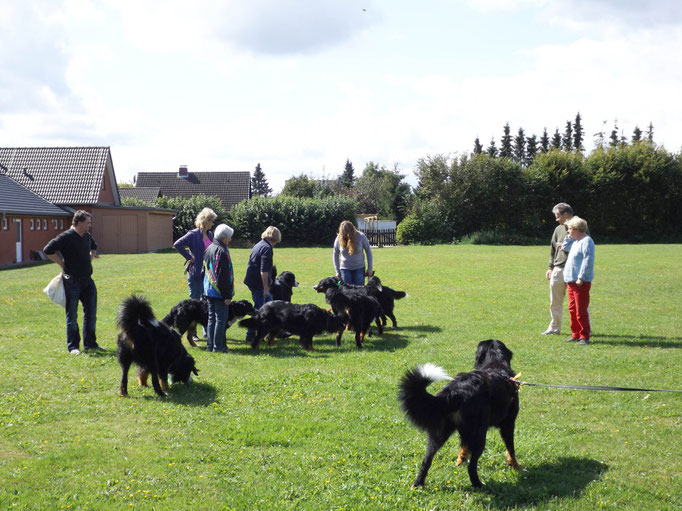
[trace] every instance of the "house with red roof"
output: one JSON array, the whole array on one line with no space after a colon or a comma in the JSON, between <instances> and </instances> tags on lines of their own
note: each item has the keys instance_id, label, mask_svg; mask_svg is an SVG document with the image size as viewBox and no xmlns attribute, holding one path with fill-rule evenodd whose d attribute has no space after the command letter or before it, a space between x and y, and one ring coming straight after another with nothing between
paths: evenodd
<instances>
[{"instance_id":1,"label":"house with red roof","mask_svg":"<svg viewBox=\"0 0 682 511\"><path fill-rule=\"evenodd\" d=\"M172 246L172 221L175 211L155 208L131 208L121 207L120 197L109 147L16 147L0 149L0 264L12 264L40 257L40 252L46 243L60 232L70 227L72 214L79 209L90 211L93 216L92 233L102 253L133 253L153 251Z\"/></svg>"}]
</instances>

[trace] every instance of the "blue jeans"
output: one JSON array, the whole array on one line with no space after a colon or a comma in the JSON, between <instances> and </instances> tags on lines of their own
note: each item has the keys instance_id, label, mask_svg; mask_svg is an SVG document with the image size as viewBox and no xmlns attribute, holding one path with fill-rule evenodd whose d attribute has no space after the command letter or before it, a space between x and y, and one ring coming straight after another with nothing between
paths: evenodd
<instances>
[{"instance_id":1,"label":"blue jeans","mask_svg":"<svg viewBox=\"0 0 682 511\"><path fill-rule=\"evenodd\" d=\"M224 352L227 350L226 345L226 328L228 313L228 308L223 299L208 297L208 314L207 337L207 351Z\"/></svg>"},{"instance_id":2,"label":"blue jeans","mask_svg":"<svg viewBox=\"0 0 682 511\"><path fill-rule=\"evenodd\" d=\"M78 349L80 344L80 336L78 324L78 302L82 302L83 310L83 343L85 349L93 348L97 346L96 338L97 290L94 281L89 277L78 280L72 277L64 280L64 286L66 297L66 320L67 350Z\"/></svg>"},{"instance_id":3,"label":"blue jeans","mask_svg":"<svg viewBox=\"0 0 682 511\"><path fill-rule=\"evenodd\" d=\"M341 280L347 283L359 285L364 285L365 267L353 270L340 269L341 275Z\"/></svg>"},{"instance_id":4,"label":"blue jeans","mask_svg":"<svg viewBox=\"0 0 682 511\"><path fill-rule=\"evenodd\" d=\"M203 277L196 278L191 276L188 273L187 277L187 281L189 290L189 299L201 299L203 294Z\"/></svg>"},{"instance_id":5,"label":"blue jeans","mask_svg":"<svg viewBox=\"0 0 682 511\"><path fill-rule=\"evenodd\" d=\"M252 290L252 297L254 304L254 308L256 311L262 307L266 303L273 300L270 294L265 298L263 290L259 290L255 291ZM254 337L256 333L254 330L248 329L247 332L247 340Z\"/></svg>"}]
</instances>

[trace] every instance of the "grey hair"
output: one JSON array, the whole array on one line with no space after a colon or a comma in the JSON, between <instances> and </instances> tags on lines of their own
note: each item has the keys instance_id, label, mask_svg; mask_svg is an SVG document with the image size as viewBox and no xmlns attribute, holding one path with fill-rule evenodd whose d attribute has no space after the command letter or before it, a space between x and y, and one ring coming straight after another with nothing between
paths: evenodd
<instances>
[{"instance_id":1,"label":"grey hair","mask_svg":"<svg viewBox=\"0 0 682 511\"><path fill-rule=\"evenodd\" d=\"M226 224L220 224L215 230L214 234L214 238L219 239L232 238L235 230Z\"/></svg>"},{"instance_id":2,"label":"grey hair","mask_svg":"<svg viewBox=\"0 0 682 511\"><path fill-rule=\"evenodd\" d=\"M574 214L573 209L569 204L562 202L557 204L556 204L552 209L553 214L558 212L561 216L562 215L566 213L570 214L571 216Z\"/></svg>"}]
</instances>

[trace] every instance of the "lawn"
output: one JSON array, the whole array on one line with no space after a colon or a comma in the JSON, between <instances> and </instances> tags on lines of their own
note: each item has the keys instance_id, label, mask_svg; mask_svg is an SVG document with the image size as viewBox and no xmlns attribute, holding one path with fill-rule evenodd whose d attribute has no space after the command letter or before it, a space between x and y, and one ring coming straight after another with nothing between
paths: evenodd
<instances>
[{"instance_id":1,"label":"lawn","mask_svg":"<svg viewBox=\"0 0 682 511\"><path fill-rule=\"evenodd\" d=\"M568 335L568 312L564 317L564 336L541 337L548 323L547 247L455 246L375 248L375 268L385 284L410 294L395 304L400 329L387 328L383 336L369 338L360 352L347 332L339 349L330 335L314 339L315 352L303 352L296 339L280 340L276 346L253 351L243 341L246 332L235 324L228 332L228 354L215 354L189 347L201 373L193 384L172 386L169 398L161 399L131 378L128 399L117 396L120 374L115 347L117 307L130 293L145 293L160 318L187 293L178 254L104 255L94 263L99 298L97 339L107 352L71 356L66 352L63 309L49 302L41 290L58 271L54 264L0 271L0 509L495 509L516 508L563 509L680 509L682 500L682 394L662 392L609 392L523 387L516 433L517 458L527 472L517 473L506 467L503 443L492 429L478 471L486 487L473 490L465 468L454 466L459 446L455 436L436 456L424 489L410 489L425 449L425 436L404 420L396 399L398 378L408 368L428 361L441 365L452 374L470 370L478 341L499 338L514 352L513 367L528 382L682 389L682 247L678 245L597 245L596 276L592 290L593 345L584 347L562 342ZM277 268L294 272L302 285L295 290L293 302L325 304L311 286L331 272L331 248L275 248ZM233 249L238 299L251 297L242 282L249 250Z\"/></svg>"}]
</instances>

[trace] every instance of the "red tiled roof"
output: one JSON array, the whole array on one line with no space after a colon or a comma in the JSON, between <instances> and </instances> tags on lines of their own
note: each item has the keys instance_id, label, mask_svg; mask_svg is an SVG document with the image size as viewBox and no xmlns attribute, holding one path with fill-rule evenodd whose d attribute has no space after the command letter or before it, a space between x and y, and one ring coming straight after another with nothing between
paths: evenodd
<instances>
[{"instance_id":1,"label":"red tiled roof","mask_svg":"<svg viewBox=\"0 0 682 511\"><path fill-rule=\"evenodd\" d=\"M110 147L52 147L28 148L0 148L0 170L20 184L54 204L97 204L106 169L107 161L110 157Z\"/></svg>"},{"instance_id":2,"label":"red tiled roof","mask_svg":"<svg viewBox=\"0 0 682 511\"><path fill-rule=\"evenodd\" d=\"M159 187L163 196L188 198L200 194L216 196L222 201L227 212L233 205L250 198L250 172L188 172L187 177L179 177L178 172L138 172L136 180L136 187Z\"/></svg>"}]
</instances>

